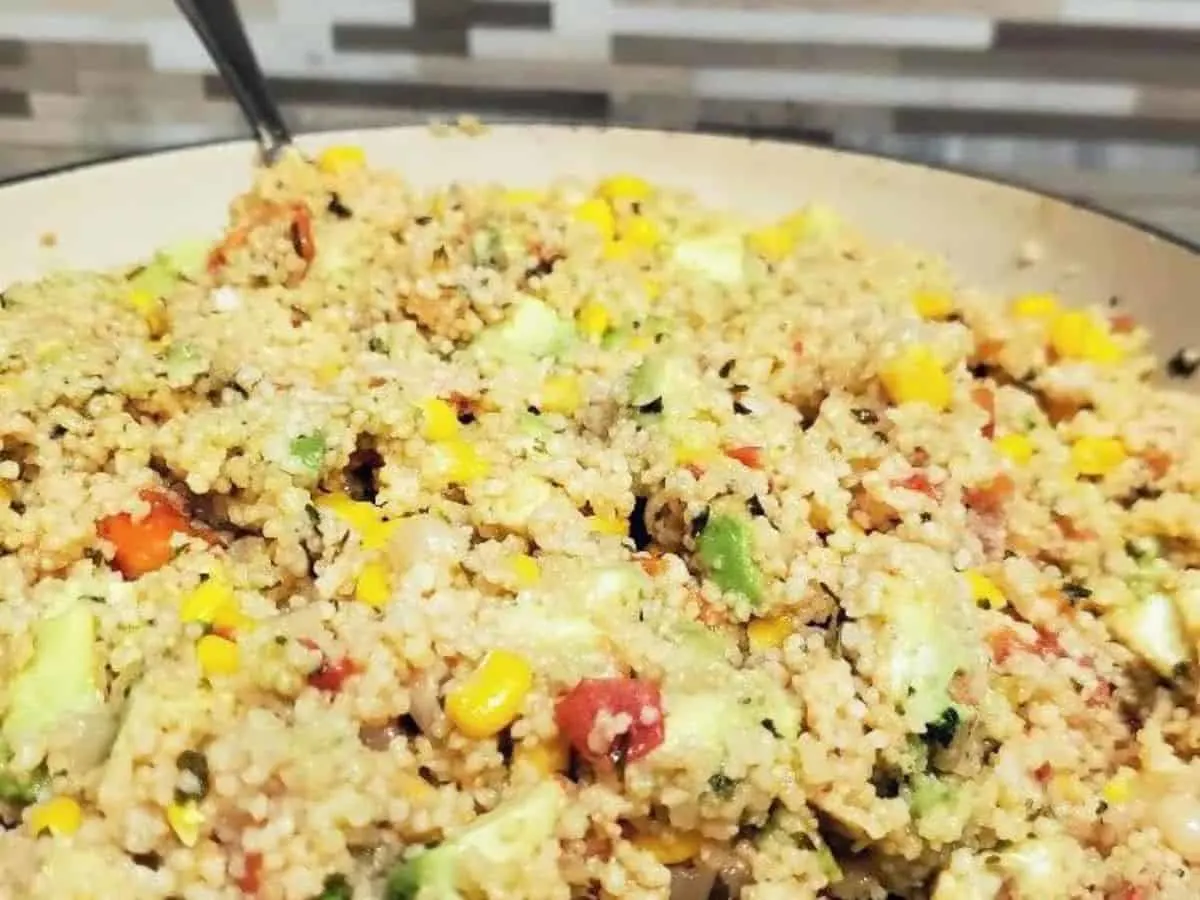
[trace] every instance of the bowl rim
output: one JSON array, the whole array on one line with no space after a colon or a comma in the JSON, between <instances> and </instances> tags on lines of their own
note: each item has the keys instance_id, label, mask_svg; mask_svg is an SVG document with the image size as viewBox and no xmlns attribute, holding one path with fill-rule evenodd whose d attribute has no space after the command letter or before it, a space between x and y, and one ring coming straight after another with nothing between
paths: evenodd
<instances>
[{"instance_id":1,"label":"bowl rim","mask_svg":"<svg viewBox=\"0 0 1200 900\"><path fill-rule=\"evenodd\" d=\"M822 143L800 137L790 138L785 135L757 136L752 133L714 130L652 127L633 124L503 120L483 125L514 128L532 126L568 131L624 131L722 140L737 143L795 146L838 155L878 160L913 169L954 175L1024 194L1032 198L1052 200L1080 212L1122 225L1200 256L1200 241L1071 194L1031 186L1019 179L963 166L913 159L884 151ZM254 141L248 137L219 136L163 146L110 153L91 159L70 162L28 172L0 177L0 189L76 172L184 151L239 146L251 147ZM376 132L429 128L424 124L342 126L307 129L294 135L299 140L329 134L352 132Z\"/></svg>"}]
</instances>

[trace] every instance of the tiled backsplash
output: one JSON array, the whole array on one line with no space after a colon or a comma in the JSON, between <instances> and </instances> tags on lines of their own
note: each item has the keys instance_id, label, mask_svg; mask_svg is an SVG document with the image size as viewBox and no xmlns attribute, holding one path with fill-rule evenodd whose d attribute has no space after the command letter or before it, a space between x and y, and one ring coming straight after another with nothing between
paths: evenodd
<instances>
[{"instance_id":1,"label":"tiled backsplash","mask_svg":"<svg viewBox=\"0 0 1200 900\"><path fill-rule=\"evenodd\" d=\"M253 38L288 117L299 128L420 121L470 111L486 119L549 119L744 132L875 149L994 172L1100 202L1200 240L1200 0L335 0L242 0ZM168 0L0 0L0 176L132 150L241 134L242 122L199 45Z\"/></svg>"}]
</instances>

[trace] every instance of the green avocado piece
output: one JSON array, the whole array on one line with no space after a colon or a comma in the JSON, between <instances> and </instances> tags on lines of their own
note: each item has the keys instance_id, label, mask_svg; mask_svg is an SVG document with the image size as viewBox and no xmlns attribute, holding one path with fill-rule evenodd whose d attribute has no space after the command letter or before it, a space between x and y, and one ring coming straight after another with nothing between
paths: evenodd
<instances>
[{"instance_id":1,"label":"green avocado piece","mask_svg":"<svg viewBox=\"0 0 1200 900\"><path fill-rule=\"evenodd\" d=\"M752 537L747 522L731 514L715 514L710 517L696 543L699 560L705 572L722 590L741 594L754 604L761 600L763 591L762 574L752 557Z\"/></svg>"}]
</instances>

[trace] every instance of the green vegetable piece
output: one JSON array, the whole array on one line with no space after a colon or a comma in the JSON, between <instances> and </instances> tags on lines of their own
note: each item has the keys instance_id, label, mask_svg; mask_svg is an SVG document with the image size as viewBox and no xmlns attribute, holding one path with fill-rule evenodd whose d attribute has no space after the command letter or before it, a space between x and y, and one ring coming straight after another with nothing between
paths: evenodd
<instances>
[{"instance_id":1,"label":"green vegetable piece","mask_svg":"<svg viewBox=\"0 0 1200 900\"><path fill-rule=\"evenodd\" d=\"M574 328L541 300L526 295L516 303L509 318L484 330L475 341L474 346L486 354L508 359L537 358L554 355L562 351L574 337Z\"/></svg>"},{"instance_id":2,"label":"green vegetable piece","mask_svg":"<svg viewBox=\"0 0 1200 900\"><path fill-rule=\"evenodd\" d=\"M131 290L144 291L157 298L165 297L179 283L180 279L174 268L167 263L160 259L154 259L137 273L128 279L128 285Z\"/></svg>"},{"instance_id":3,"label":"green vegetable piece","mask_svg":"<svg viewBox=\"0 0 1200 900\"><path fill-rule=\"evenodd\" d=\"M0 769L0 802L23 807L36 802L40 793L44 788L49 779L48 773L43 763L30 773L17 773Z\"/></svg>"},{"instance_id":4,"label":"green vegetable piece","mask_svg":"<svg viewBox=\"0 0 1200 900\"><path fill-rule=\"evenodd\" d=\"M346 876L336 873L325 878L322 892L313 900L352 900L353 893Z\"/></svg>"},{"instance_id":5,"label":"green vegetable piece","mask_svg":"<svg viewBox=\"0 0 1200 900\"><path fill-rule=\"evenodd\" d=\"M553 835L558 819L566 807L566 795L556 782L544 782L524 795L510 800L476 820L463 831L439 845L395 866L387 876L384 900L440 900L463 900L467 896L475 896L484 886L465 882L458 865L460 858L486 859L491 872L521 867Z\"/></svg>"},{"instance_id":6,"label":"green vegetable piece","mask_svg":"<svg viewBox=\"0 0 1200 900\"><path fill-rule=\"evenodd\" d=\"M745 276L745 249L742 236L739 232L726 231L684 240L675 246L672 256L674 263L679 267L721 284L730 286L740 284Z\"/></svg>"},{"instance_id":7,"label":"green vegetable piece","mask_svg":"<svg viewBox=\"0 0 1200 900\"><path fill-rule=\"evenodd\" d=\"M701 405L702 393L700 380L696 372L692 370L689 361L663 353L647 357L634 371L631 377L628 396L630 405L643 413L665 413L677 416L685 416Z\"/></svg>"},{"instance_id":8,"label":"green vegetable piece","mask_svg":"<svg viewBox=\"0 0 1200 900\"><path fill-rule=\"evenodd\" d=\"M951 786L936 777L925 775L916 775L911 780L911 785L908 792L908 803L913 816L920 818L928 814L934 809L952 799L954 792Z\"/></svg>"},{"instance_id":9,"label":"green vegetable piece","mask_svg":"<svg viewBox=\"0 0 1200 900\"><path fill-rule=\"evenodd\" d=\"M961 722L962 718L958 710L953 706L949 706L934 720L928 723L922 738L930 747L935 745L944 748L949 747L953 741Z\"/></svg>"},{"instance_id":10,"label":"green vegetable piece","mask_svg":"<svg viewBox=\"0 0 1200 900\"><path fill-rule=\"evenodd\" d=\"M704 570L722 590L741 594L754 604L761 600L763 589L761 572L752 559L752 536L746 522L732 515L719 514L711 516L697 540L697 553Z\"/></svg>"},{"instance_id":11,"label":"green vegetable piece","mask_svg":"<svg viewBox=\"0 0 1200 900\"><path fill-rule=\"evenodd\" d=\"M472 256L476 265L492 268L503 268L507 263L507 256L502 235L496 228L486 227L475 232L471 239Z\"/></svg>"},{"instance_id":12,"label":"green vegetable piece","mask_svg":"<svg viewBox=\"0 0 1200 900\"><path fill-rule=\"evenodd\" d=\"M734 794L741 780L729 777L722 772L718 772L708 778L708 784L710 789L719 799L726 800L731 798Z\"/></svg>"},{"instance_id":13,"label":"green vegetable piece","mask_svg":"<svg viewBox=\"0 0 1200 900\"><path fill-rule=\"evenodd\" d=\"M816 849L820 870L830 882L835 882L840 880L843 876L843 872L834 855L828 846L823 844Z\"/></svg>"},{"instance_id":14,"label":"green vegetable piece","mask_svg":"<svg viewBox=\"0 0 1200 900\"><path fill-rule=\"evenodd\" d=\"M61 613L40 623L35 632L35 651L31 663L18 674L11 685L8 708L1 732L9 745L14 745L31 736L45 733L65 716L91 710L101 702L96 673L95 619L90 607L77 602Z\"/></svg>"},{"instance_id":15,"label":"green vegetable piece","mask_svg":"<svg viewBox=\"0 0 1200 900\"><path fill-rule=\"evenodd\" d=\"M1162 592L1154 592L1111 611L1105 617L1105 621L1116 640L1141 657L1164 678L1173 678L1186 669L1191 659L1191 652L1187 643L1179 610L1174 602Z\"/></svg>"},{"instance_id":16,"label":"green vegetable piece","mask_svg":"<svg viewBox=\"0 0 1200 900\"><path fill-rule=\"evenodd\" d=\"M209 241L202 239L189 239L169 246L160 251L158 258L176 274L184 278L192 278L199 275L206 267L211 245Z\"/></svg>"},{"instance_id":17,"label":"green vegetable piece","mask_svg":"<svg viewBox=\"0 0 1200 900\"><path fill-rule=\"evenodd\" d=\"M319 431L310 435L300 435L292 440L289 449L291 454L304 468L314 472L319 471L327 449L325 437Z\"/></svg>"}]
</instances>

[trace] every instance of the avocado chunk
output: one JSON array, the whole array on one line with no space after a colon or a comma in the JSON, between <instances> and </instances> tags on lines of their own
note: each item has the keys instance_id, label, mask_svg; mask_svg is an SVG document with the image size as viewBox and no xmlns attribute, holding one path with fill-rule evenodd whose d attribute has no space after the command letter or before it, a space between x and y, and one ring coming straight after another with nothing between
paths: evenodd
<instances>
[{"instance_id":1,"label":"avocado chunk","mask_svg":"<svg viewBox=\"0 0 1200 900\"><path fill-rule=\"evenodd\" d=\"M745 246L741 233L733 231L724 231L682 240L674 248L671 259L679 267L717 283L729 286L741 283L745 274Z\"/></svg>"},{"instance_id":2,"label":"avocado chunk","mask_svg":"<svg viewBox=\"0 0 1200 900\"><path fill-rule=\"evenodd\" d=\"M966 662L959 633L939 615L939 605L930 598L908 590L896 590L889 598L885 613L890 645L884 676L889 693L910 717L921 723L936 723L931 737L939 742L948 730L943 717L947 709L953 706L948 689L956 673ZM962 714L960 710L955 713L955 729Z\"/></svg>"},{"instance_id":3,"label":"avocado chunk","mask_svg":"<svg viewBox=\"0 0 1200 900\"><path fill-rule=\"evenodd\" d=\"M628 397L630 406L644 414L656 414L687 415L700 405L700 381L695 372L691 370L687 361L665 353L661 353L646 358L634 371L630 380Z\"/></svg>"},{"instance_id":4,"label":"avocado chunk","mask_svg":"<svg viewBox=\"0 0 1200 900\"><path fill-rule=\"evenodd\" d=\"M460 868L460 860L471 858L473 871L486 869L492 873L516 870L538 851L539 846L552 838L559 818L566 807L566 795L556 782L545 782L520 797L509 800L476 820L460 833L408 860L399 863L388 873L384 900L457 900L476 895L483 886L472 883Z\"/></svg>"},{"instance_id":5,"label":"avocado chunk","mask_svg":"<svg viewBox=\"0 0 1200 900\"><path fill-rule=\"evenodd\" d=\"M530 296L523 296L515 303L509 318L485 329L476 339L473 346L486 354L508 359L537 358L554 355L562 351L573 338L574 334L571 324L562 319L555 311L538 299Z\"/></svg>"},{"instance_id":6,"label":"avocado chunk","mask_svg":"<svg viewBox=\"0 0 1200 900\"><path fill-rule=\"evenodd\" d=\"M35 802L49 779L44 764L30 773L18 773L0 769L0 803L4 803L24 807ZM7 753L2 747L1 752Z\"/></svg>"},{"instance_id":7,"label":"avocado chunk","mask_svg":"<svg viewBox=\"0 0 1200 900\"><path fill-rule=\"evenodd\" d=\"M1173 677L1191 661L1191 654L1184 638L1183 625L1179 611L1173 601L1162 592L1154 592L1115 609L1104 618L1116 640L1139 656L1165 678Z\"/></svg>"},{"instance_id":8,"label":"avocado chunk","mask_svg":"<svg viewBox=\"0 0 1200 900\"><path fill-rule=\"evenodd\" d=\"M17 675L11 686L9 707L0 730L11 747L30 737L44 734L65 716L92 710L102 701L96 675L95 620L90 608L78 601L63 612L40 622L35 632L35 653L29 665Z\"/></svg>"},{"instance_id":9,"label":"avocado chunk","mask_svg":"<svg viewBox=\"0 0 1200 900\"><path fill-rule=\"evenodd\" d=\"M761 572L752 557L752 536L747 522L737 516L729 514L715 514L710 516L696 542L697 554L703 570L722 590L741 594L752 603L760 602L763 592L763 581Z\"/></svg>"}]
</instances>

